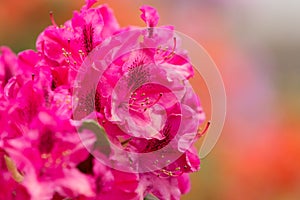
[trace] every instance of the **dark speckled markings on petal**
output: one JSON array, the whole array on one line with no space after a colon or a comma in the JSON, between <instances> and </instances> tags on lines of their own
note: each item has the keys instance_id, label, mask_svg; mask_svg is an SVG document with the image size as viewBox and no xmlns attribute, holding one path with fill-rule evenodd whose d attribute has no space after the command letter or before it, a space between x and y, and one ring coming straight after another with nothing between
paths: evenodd
<instances>
[{"instance_id":1,"label":"dark speckled markings on petal","mask_svg":"<svg viewBox=\"0 0 300 200\"><path fill-rule=\"evenodd\" d=\"M93 44L94 37L93 39L94 35L94 29L92 25L93 24L87 24L85 25L84 25L82 29L83 39L82 38L83 42L83 46L86 53L87 54L91 52L94 47L94 42Z\"/></svg>"}]
</instances>

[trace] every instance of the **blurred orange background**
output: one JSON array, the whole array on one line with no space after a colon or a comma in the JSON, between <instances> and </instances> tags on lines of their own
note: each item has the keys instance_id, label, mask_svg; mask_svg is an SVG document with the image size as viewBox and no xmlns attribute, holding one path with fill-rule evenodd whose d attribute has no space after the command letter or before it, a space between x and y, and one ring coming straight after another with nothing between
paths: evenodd
<instances>
[{"instance_id":1,"label":"blurred orange background","mask_svg":"<svg viewBox=\"0 0 300 200\"><path fill-rule=\"evenodd\" d=\"M160 25L171 24L179 31L193 38L206 49L219 68L224 80L227 96L227 116L225 126L221 136L213 151L202 161L202 166L200 171L191 175L192 181L192 191L183 197L184 200L294 200L300 199L300 80L300 55L299 1L257 0L246 2L235 0L214 0L210 1L198 0L181 1L177 0L154 0L150 1L142 0L103 0L99 3L106 3L112 8L121 26L135 25L145 26L140 17L139 7L144 4L149 4L157 8L160 14ZM0 0L0 45L8 45L16 52L35 47L35 41L39 33L47 26L51 24L48 12L53 10L56 23L61 24L66 20L72 17L72 10L78 10L84 4L84 0L28 0L24 1L14 0ZM194 84L195 90L199 92L205 110L210 113L209 98L200 92L206 87ZM201 140L196 144L201 147Z\"/></svg>"}]
</instances>

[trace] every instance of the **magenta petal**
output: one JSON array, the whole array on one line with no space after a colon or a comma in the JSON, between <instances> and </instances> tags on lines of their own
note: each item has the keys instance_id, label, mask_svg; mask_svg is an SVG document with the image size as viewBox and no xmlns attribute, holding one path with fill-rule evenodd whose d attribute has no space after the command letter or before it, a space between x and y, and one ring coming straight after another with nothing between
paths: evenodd
<instances>
[{"instance_id":1,"label":"magenta petal","mask_svg":"<svg viewBox=\"0 0 300 200\"><path fill-rule=\"evenodd\" d=\"M150 6L146 5L145 5L140 8L140 9L142 12L141 17L145 23L146 23L148 27L154 27L158 24L159 16L159 15L156 9Z\"/></svg>"},{"instance_id":2,"label":"magenta petal","mask_svg":"<svg viewBox=\"0 0 300 200\"><path fill-rule=\"evenodd\" d=\"M187 173L185 173L183 174L177 178L178 180L178 186L181 192L181 194L185 194L189 192L191 188L191 184L189 176Z\"/></svg>"},{"instance_id":3,"label":"magenta petal","mask_svg":"<svg viewBox=\"0 0 300 200\"><path fill-rule=\"evenodd\" d=\"M197 153L196 149L193 146L191 149L186 152L186 160L189 167L192 173L193 172L194 172L200 169L200 160Z\"/></svg>"},{"instance_id":4,"label":"magenta petal","mask_svg":"<svg viewBox=\"0 0 300 200\"><path fill-rule=\"evenodd\" d=\"M76 169L71 169L69 170L65 170L64 177L61 178L56 181L56 184L61 187L60 192L62 194L65 196L72 197L76 197L79 195L84 195L87 197L91 197L95 196L94 192L92 188L92 183L93 179L90 177L83 174L79 171Z\"/></svg>"},{"instance_id":5,"label":"magenta petal","mask_svg":"<svg viewBox=\"0 0 300 200\"><path fill-rule=\"evenodd\" d=\"M106 6L102 6L100 9L100 12L102 16L104 23L104 25L101 32L101 36L104 38L111 36L114 33L120 28L118 23L114 15L112 10Z\"/></svg>"},{"instance_id":6,"label":"magenta petal","mask_svg":"<svg viewBox=\"0 0 300 200\"><path fill-rule=\"evenodd\" d=\"M172 177L166 178L160 178L153 174L144 174L146 175L142 175L142 179L140 183L140 187L145 187L147 188L146 192L151 193L159 199L162 200L179 200L181 195L181 192L178 186L177 178Z\"/></svg>"},{"instance_id":7,"label":"magenta petal","mask_svg":"<svg viewBox=\"0 0 300 200\"><path fill-rule=\"evenodd\" d=\"M18 56L18 64L19 70L23 73L27 73L31 75L33 72L34 74L34 69L35 65L39 62L40 58L40 56L35 51L31 50L26 50L24 51L19 53Z\"/></svg>"},{"instance_id":8,"label":"magenta petal","mask_svg":"<svg viewBox=\"0 0 300 200\"><path fill-rule=\"evenodd\" d=\"M98 0L87 0L85 1L86 3L87 8L89 8L95 4Z\"/></svg>"},{"instance_id":9,"label":"magenta petal","mask_svg":"<svg viewBox=\"0 0 300 200\"><path fill-rule=\"evenodd\" d=\"M7 47L3 46L0 46L0 85L2 84L3 88L5 85L12 76L15 75L17 68L17 58L15 54Z\"/></svg>"}]
</instances>

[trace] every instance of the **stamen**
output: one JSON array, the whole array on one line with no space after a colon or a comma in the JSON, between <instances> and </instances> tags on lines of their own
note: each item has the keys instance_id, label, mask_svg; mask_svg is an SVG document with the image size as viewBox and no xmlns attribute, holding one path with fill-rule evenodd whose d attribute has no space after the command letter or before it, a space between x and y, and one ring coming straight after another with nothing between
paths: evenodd
<instances>
[{"instance_id":1,"label":"stamen","mask_svg":"<svg viewBox=\"0 0 300 200\"><path fill-rule=\"evenodd\" d=\"M158 98L151 104L147 107L150 107L154 105L161 99L162 95L162 93L160 93Z\"/></svg>"},{"instance_id":2,"label":"stamen","mask_svg":"<svg viewBox=\"0 0 300 200\"><path fill-rule=\"evenodd\" d=\"M164 60L166 60L172 58L174 56L177 44L177 41L175 36L173 39L173 44L174 42L173 48L170 54L165 57L164 56Z\"/></svg>"},{"instance_id":3,"label":"stamen","mask_svg":"<svg viewBox=\"0 0 300 200\"><path fill-rule=\"evenodd\" d=\"M168 176L163 178L174 177L181 176L183 173L183 171L180 171L180 167L178 167L174 170L176 171L165 170L167 169L162 169L159 171L163 172L161 173Z\"/></svg>"},{"instance_id":4,"label":"stamen","mask_svg":"<svg viewBox=\"0 0 300 200\"><path fill-rule=\"evenodd\" d=\"M71 61L71 59L74 60L73 56L72 58L72 53L68 51L64 48L62 48L62 52L64 53L62 53L65 58L66 63L68 64L71 70L77 71L77 69L73 66L71 65L75 65L76 67L77 63L76 61ZM69 46L68 48L70 49L70 39L68 39L68 46Z\"/></svg>"},{"instance_id":5,"label":"stamen","mask_svg":"<svg viewBox=\"0 0 300 200\"><path fill-rule=\"evenodd\" d=\"M154 31L153 27L149 27L148 30L148 37L151 38L153 37L153 33Z\"/></svg>"},{"instance_id":6,"label":"stamen","mask_svg":"<svg viewBox=\"0 0 300 200\"><path fill-rule=\"evenodd\" d=\"M53 26L58 27L54 19L53 11L50 11L49 14L51 22Z\"/></svg>"},{"instance_id":7,"label":"stamen","mask_svg":"<svg viewBox=\"0 0 300 200\"><path fill-rule=\"evenodd\" d=\"M31 76L32 80L33 82L35 78L35 75L36 74L32 73L32 78Z\"/></svg>"},{"instance_id":8,"label":"stamen","mask_svg":"<svg viewBox=\"0 0 300 200\"><path fill-rule=\"evenodd\" d=\"M134 98L130 97L130 101L131 101L129 104L129 108L133 111L139 112L143 112L147 111L147 109L151 107L157 103L161 98L163 94L164 93L160 93L157 99L155 99L152 103L149 97L147 97L143 100L142 101L142 102L138 100L136 99L138 98ZM133 95L135 94L134 92Z\"/></svg>"},{"instance_id":9,"label":"stamen","mask_svg":"<svg viewBox=\"0 0 300 200\"><path fill-rule=\"evenodd\" d=\"M197 133L198 138L199 137L202 137L207 131L210 125L210 121L209 120L206 124L205 129L204 127L203 131Z\"/></svg>"},{"instance_id":10,"label":"stamen","mask_svg":"<svg viewBox=\"0 0 300 200\"><path fill-rule=\"evenodd\" d=\"M67 156L71 154L71 150L65 150L62 154L63 156Z\"/></svg>"},{"instance_id":11,"label":"stamen","mask_svg":"<svg viewBox=\"0 0 300 200\"><path fill-rule=\"evenodd\" d=\"M83 61L85 56L85 54L81 49L77 51L79 52L78 53L80 57L81 61Z\"/></svg>"},{"instance_id":12,"label":"stamen","mask_svg":"<svg viewBox=\"0 0 300 200\"><path fill-rule=\"evenodd\" d=\"M41 158L43 159L47 159L52 155L50 154L43 153L42 155L41 153Z\"/></svg>"}]
</instances>

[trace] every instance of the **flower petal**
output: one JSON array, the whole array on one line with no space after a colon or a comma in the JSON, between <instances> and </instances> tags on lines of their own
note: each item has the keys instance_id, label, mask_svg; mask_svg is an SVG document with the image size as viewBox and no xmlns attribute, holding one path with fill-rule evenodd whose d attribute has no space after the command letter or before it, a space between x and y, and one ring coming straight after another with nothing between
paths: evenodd
<instances>
[{"instance_id":1,"label":"flower petal","mask_svg":"<svg viewBox=\"0 0 300 200\"><path fill-rule=\"evenodd\" d=\"M145 5L140 8L140 9L142 12L141 17L145 23L146 23L148 27L155 27L158 23L159 19L159 15L156 9L150 6L146 5Z\"/></svg>"}]
</instances>

